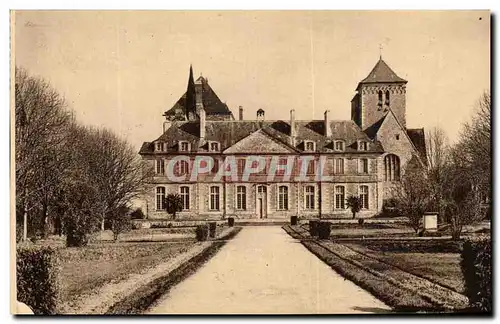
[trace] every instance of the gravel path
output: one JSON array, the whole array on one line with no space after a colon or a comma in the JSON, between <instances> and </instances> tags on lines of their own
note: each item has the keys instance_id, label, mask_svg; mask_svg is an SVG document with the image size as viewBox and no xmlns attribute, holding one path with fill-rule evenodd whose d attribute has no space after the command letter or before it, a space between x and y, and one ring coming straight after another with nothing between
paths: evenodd
<instances>
[{"instance_id":1,"label":"gravel path","mask_svg":"<svg viewBox=\"0 0 500 324\"><path fill-rule=\"evenodd\" d=\"M260 227L246 227L231 241L227 244L205 265L194 274L175 287L150 308L148 314L282 314L359 313L389 312L390 308L367 292L339 275L310 252L296 240L292 238L278 226Z\"/></svg>"}]
</instances>

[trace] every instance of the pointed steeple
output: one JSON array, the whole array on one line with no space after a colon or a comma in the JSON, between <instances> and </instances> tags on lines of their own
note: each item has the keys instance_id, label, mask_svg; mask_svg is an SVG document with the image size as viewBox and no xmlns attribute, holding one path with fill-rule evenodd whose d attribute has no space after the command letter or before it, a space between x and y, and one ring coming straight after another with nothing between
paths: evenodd
<instances>
[{"instance_id":1,"label":"pointed steeple","mask_svg":"<svg viewBox=\"0 0 500 324\"><path fill-rule=\"evenodd\" d=\"M390 68L380 55L379 60L375 66L366 78L361 81L360 84L367 83L407 83L407 81L397 76L395 72Z\"/></svg>"},{"instance_id":2,"label":"pointed steeple","mask_svg":"<svg viewBox=\"0 0 500 324\"><path fill-rule=\"evenodd\" d=\"M186 103L185 107L187 119L193 119L196 113L196 96L195 85L194 81L192 65L190 65L190 70L187 88L186 95Z\"/></svg>"}]
</instances>

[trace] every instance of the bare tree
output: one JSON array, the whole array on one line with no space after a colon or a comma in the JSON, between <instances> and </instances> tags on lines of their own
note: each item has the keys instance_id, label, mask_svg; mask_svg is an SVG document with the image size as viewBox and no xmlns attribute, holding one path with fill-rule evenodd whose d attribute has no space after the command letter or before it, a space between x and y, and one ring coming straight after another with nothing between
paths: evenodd
<instances>
[{"instance_id":1,"label":"bare tree","mask_svg":"<svg viewBox=\"0 0 500 324\"><path fill-rule=\"evenodd\" d=\"M426 137L426 144L428 164L427 173L427 178L431 187L432 201L432 208L439 212L441 221L445 221L444 216L444 211L445 205L443 201L443 193L446 180L446 170L449 166L450 162L450 146L448 138L443 129L436 127L428 131Z\"/></svg>"},{"instance_id":2,"label":"bare tree","mask_svg":"<svg viewBox=\"0 0 500 324\"><path fill-rule=\"evenodd\" d=\"M408 225L418 233L423 215L429 206L432 198L431 193L431 188L429 184L425 170L421 168L409 168L406 171L397 187L394 190L393 196L395 197L397 202L396 204L402 216L406 217L408 221Z\"/></svg>"},{"instance_id":3,"label":"bare tree","mask_svg":"<svg viewBox=\"0 0 500 324\"><path fill-rule=\"evenodd\" d=\"M64 99L42 79L29 76L25 70L16 67L15 76L15 159L16 181L16 213L19 222L22 218L23 228L23 240L27 239L29 221L35 221L33 216L42 214L40 223L44 224L50 203L50 197L60 181L60 178L68 160L66 156L60 154L60 149L66 145L66 132L72 121L71 113L67 111Z\"/></svg>"}]
</instances>

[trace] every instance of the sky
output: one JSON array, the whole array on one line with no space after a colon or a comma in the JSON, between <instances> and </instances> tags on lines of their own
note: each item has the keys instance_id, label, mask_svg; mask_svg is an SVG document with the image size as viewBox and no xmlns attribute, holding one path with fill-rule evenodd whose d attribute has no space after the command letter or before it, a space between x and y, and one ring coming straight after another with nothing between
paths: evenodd
<instances>
[{"instance_id":1,"label":"sky","mask_svg":"<svg viewBox=\"0 0 500 324\"><path fill-rule=\"evenodd\" d=\"M462 123L470 118L475 104L483 92L490 89L490 13L486 11L88 11L17 11L14 18L14 64L28 70L30 74L44 78L64 97L78 120L86 124L110 128L138 149L143 141L152 141L161 135L164 111L169 110L186 90L190 63L196 76L203 75L222 101L238 116L238 106L244 106L244 119L254 119L259 108L265 109L267 119L289 120L289 110L295 109L297 120L322 119L325 109L330 110L332 120L350 120L350 103L358 83L369 74L380 55L399 76L407 80L407 128L429 128L438 126L444 129L452 141L456 140Z\"/></svg>"}]
</instances>

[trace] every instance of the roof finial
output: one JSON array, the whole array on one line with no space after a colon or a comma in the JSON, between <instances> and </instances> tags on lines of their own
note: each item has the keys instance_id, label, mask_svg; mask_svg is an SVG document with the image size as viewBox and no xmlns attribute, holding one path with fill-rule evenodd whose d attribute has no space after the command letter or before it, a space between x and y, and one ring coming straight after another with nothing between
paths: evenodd
<instances>
[{"instance_id":1,"label":"roof finial","mask_svg":"<svg viewBox=\"0 0 500 324\"><path fill-rule=\"evenodd\" d=\"M382 52L383 48L381 42L379 45L379 57L381 61L382 59Z\"/></svg>"}]
</instances>

